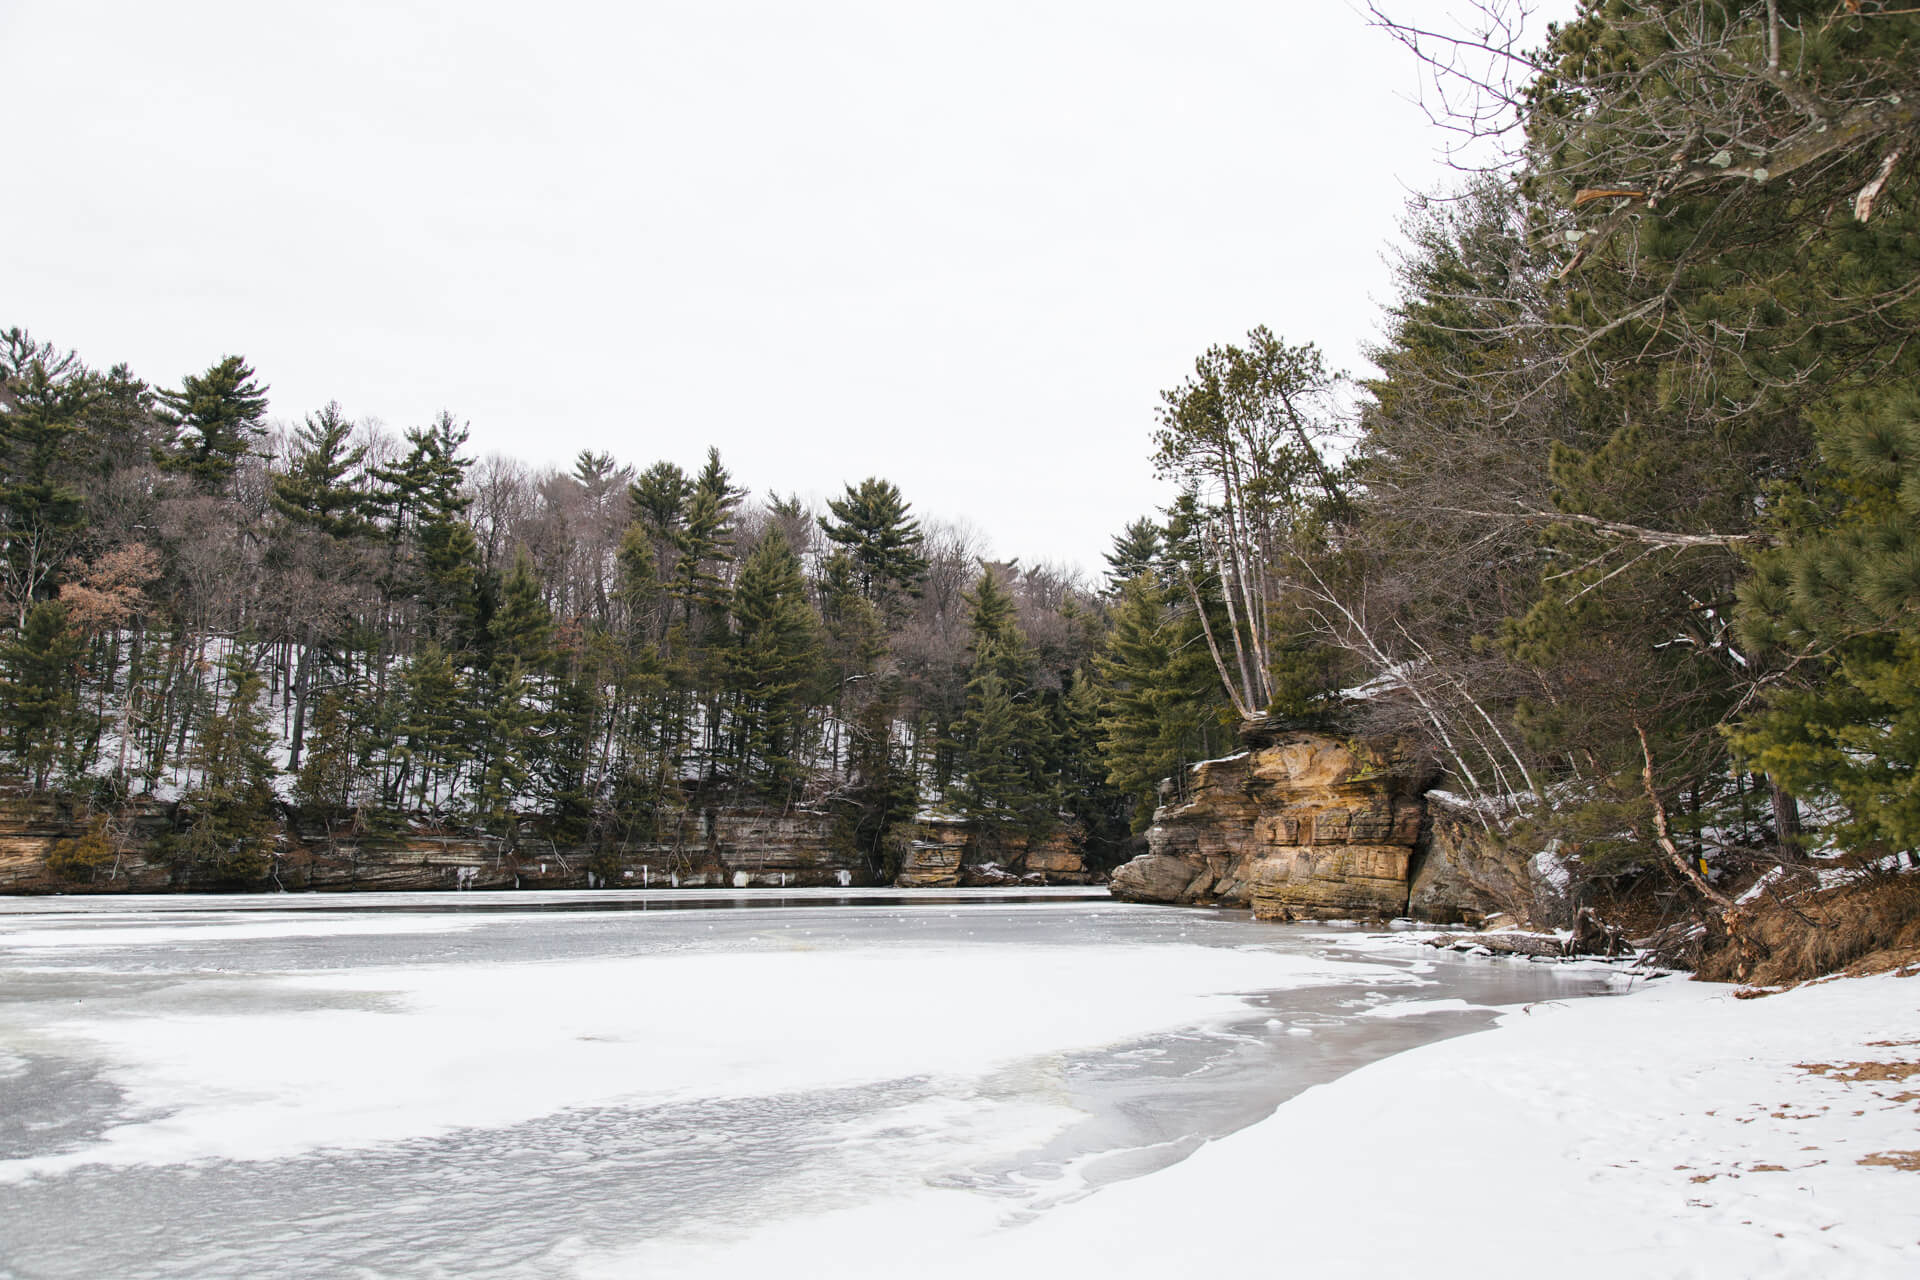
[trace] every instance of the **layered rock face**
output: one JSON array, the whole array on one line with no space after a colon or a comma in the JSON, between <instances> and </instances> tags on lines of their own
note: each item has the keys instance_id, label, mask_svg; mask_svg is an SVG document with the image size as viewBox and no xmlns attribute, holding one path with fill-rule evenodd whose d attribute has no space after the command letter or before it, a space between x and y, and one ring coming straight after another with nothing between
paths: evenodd
<instances>
[{"instance_id":1,"label":"layered rock face","mask_svg":"<svg viewBox=\"0 0 1920 1280\"><path fill-rule=\"evenodd\" d=\"M1024 843L1017 868L1026 875L1039 875L1046 884L1081 884L1087 881L1087 872L1082 852L1083 832L1069 827L1032 842Z\"/></svg>"},{"instance_id":2,"label":"layered rock face","mask_svg":"<svg viewBox=\"0 0 1920 1280\"><path fill-rule=\"evenodd\" d=\"M1147 836L1149 852L1116 870L1111 886L1114 896L1137 901L1248 905L1260 918L1394 917L1406 914L1413 885L1424 872L1426 806L1419 795L1425 780L1418 766L1391 745L1311 732L1277 733L1243 754L1195 766L1187 780L1186 799L1159 809ZM1465 883L1429 877L1429 918L1466 918L1485 909Z\"/></svg>"},{"instance_id":3,"label":"layered rock face","mask_svg":"<svg viewBox=\"0 0 1920 1280\"><path fill-rule=\"evenodd\" d=\"M1442 792L1430 792L1425 798L1428 810L1427 838L1422 849L1425 855L1411 886L1409 914L1423 919L1476 922L1474 913L1505 912L1517 919L1557 925L1559 912L1541 901L1540 887L1526 854L1493 837L1485 824L1463 800Z\"/></svg>"},{"instance_id":4,"label":"layered rock face","mask_svg":"<svg viewBox=\"0 0 1920 1280\"><path fill-rule=\"evenodd\" d=\"M706 822L708 838L704 845L714 859L728 867L730 885L740 887L845 886L874 878L863 862L832 848L834 820L830 813L801 810L774 812L740 809L719 809Z\"/></svg>"},{"instance_id":5,"label":"layered rock face","mask_svg":"<svg viewBox=\"0 0 1920 1280\"><path fill-rule=\"evenodd\" d=\"M0 794L0 893L149 892L214 889L293 890L433 890L513 888L754 888L843 887L880 883L881 868L864 856L835 847L835 817L826 811L719 806L681 810L659 840L614 849L560 845L528 835L517 839L422 829L375 835L332 833L319 824L289 823L271 850L271 871L259 880L240 883L210 879L204 869L173 864L160 855L158 841L170 827L168 806L144 802L111 861L89 873L57 874L47 861L59 843L85 834L84 819L41 797ZM901 887L952 887L961 883L969 867L986 860L965 821L935 818L915 824L896 851ZM1078 831L1068 829L1031 844L1016 840L996 855L1012 880L1031 877L1050 884L1085 883Z\"/></svg>"},{"instance_id":6,"label":"layered rock face","mask_svg":"<svg viewBox=\"0 0 1920 1280\"><path fill-rule=\"evenodd\" d=\"M847 886L874 882L865 860L832 849L833 817L825 812L717 808L687 813L674 840L605 849L421 830L375 836L348 836L305 825L291 827L275 842L268 876L242 884L209 880L200 869L172 864L159 855L155 841L168 827L166 808L155 803L140 810L114 861L86 875L58 875L48 868L48 857L58 842L82 835L85 825L45 800L11 796L0 799L0 892L153 892L221 888L311 890L431 890L503 888Z\"/></svg>"},{"instance_id":7,"label":"layered rock face","mask_svg":"<svg viewBox=\"0 0 1920 1280\"><path fill-rule=\"evenodd\" d=\"M965 823L955 819L924 817L896 837L901 841L895 852L899 870L893 883L906 888L954 887L959 883L960 870L967 851L968 835Z\"/></svg>"},{"instance_id":8,"label":"layered rock face","mask_svg":"<svg viewBox=\"0 0 1920 1280\"><path fill-rule=\"evenodd\" d=\"M1088 878L1081 850L1082 832L1070 825L1036 840L1013 836L988 851L963 819L945 817L922 817L900 834L896 852L900 868L894 883L901 887L953 887L961 885L996 885L1024 880L1044 884L1084 884Z\"/></svg>"}]
</instances>

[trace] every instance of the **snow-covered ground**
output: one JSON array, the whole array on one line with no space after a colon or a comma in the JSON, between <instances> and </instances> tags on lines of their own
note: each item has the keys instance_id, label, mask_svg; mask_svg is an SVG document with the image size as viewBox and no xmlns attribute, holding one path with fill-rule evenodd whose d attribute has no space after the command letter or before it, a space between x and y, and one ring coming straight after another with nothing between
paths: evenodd
<instances>
[{"instance_id":1,"label":"snow-covered ground","mask_svg":"<svg viewBox=\"0 0 1920 1280\"><path fill-rule=\"evenodd\" d=\"M1114 1186L1012 1231L980 1213L963 1234L955 1225L967 1208L937 1193L762 1234L723 1256L703 1258L657 1244L580 1260L581 1276L750 1276L781 1257L822 1259L807 1275L977 1277L1222 1277L1267 1273L1316 1278L1499 1274L1706 1280L1920 1276L1920 982L1888 975L1822 983L1761 999L1735 1000L1731 988L1665 978L1626 999L1537 1004L1508 1013L1495 1030L1412 1049L1295 1096L1264 1122L1223 1138L1154 1176ZM845 1265L824 1263L842 1238L864 1242Z\"/></svg>"}]
</instances>

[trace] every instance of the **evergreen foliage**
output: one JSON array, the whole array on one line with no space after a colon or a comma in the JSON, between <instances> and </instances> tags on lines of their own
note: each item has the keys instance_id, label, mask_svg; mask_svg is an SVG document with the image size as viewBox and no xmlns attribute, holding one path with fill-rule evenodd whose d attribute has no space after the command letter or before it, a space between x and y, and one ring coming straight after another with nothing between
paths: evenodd
<instances>
[{"instance_id":1,"label":"evergreen foliage","mask_svg":"<svg viewBox=\"0 0 1920 1280\"><path fill-rule=\"evenodd\" d=\"M808 601L800 563L777 530L763 539L744 563L732 601L735 630L729 682L737 699L739 754L743 778L773 794L794 793L803 780L798 757L810 725L820 652L817 622Z\"/></svg>"},{"instance_id":2,"label":"evergreen foliage","mask_svg":"<svg viewBox=\"0 0 1920 1280\"><path fill-rule=\"evenodd\" d=\"M1912 142L1920 111L1914 16L1874 6L1587 3L1522 64L1540 73L1517 93L1519 166L1410 210L1388 319L1357 409L1315 346L1259 329L1205 351L1160 404L1153 465L1180 488L1161 521L1136 519L1115 536L1100 597L1055 574L993 564L877 476L849 484L819 512L774 494L752 503L714 450L692 471L665 460L636 470L589 451L555 473L462 458L468 432L447 413L395 442L329 404L267 451L264 386L237 356L156 395L123 367L103 375L17 329L0 334L0 554L9 626L0 641L5 757L37 789L109 774L152 791L190 766L181 835L196 857L245 868L272 793L260 745L263 672L290 718L289 767L301 806L334 822L401 810L559 839L698 841L687 815L720 803L832 806L846 842L876 859L924 795L948 802L1009 848L1071 821L1103 840L1142 823L1195 762L1232 749L1238 719L1326 723L1404 738L1491 812L1518 814L1591 877L1662 864L1708 902L1719 877L1801 851L1794 794L1834 815L1821 838L1868 850L1920 848L1920 357ZM126 566L145 554L157 566L129 590ZM266 637L213 661L233 635Z\"/></svg>"},{"instance_id":3,"label":"evergreen foliage","mask_svg":"<svg viewBox=\"0 0 1920 1280\"><path fill-rule=\"evenodd\" d=\"M276 821L270 734L260 703L266 686L253 656L244 645L235 645L218 665L226 691L204 723L186 763L195 783L183 797L180 809L185 828L172 837L167 850L178 860L191 863L220 880L246 881L261 878L268 870Z\"/></svg>"},{"instance_id":4,"label":"evergreen foliage","mask_svg":"<svg viewBox=\"0 0 1920 1280\"><path fill-rule=\"evenodd\" d=\"M227 356L199 375L187 375L177 390L162 390L157 397L163 409L161 419L172 431L171 445L163 456L163 465L188 477L201 492L212 495L226 494L240 461L264 435L268 388L258 382L254 371L240 356Z\"/></svg>"},{"instance_id":5,"label":"evergreen foliage","mask_svg":"<svg viewBox=\"0 0 1920 1280\"><path fill-rule=\"evenodd\" d=\"M1232 740L1228 726L1231 713L1193 617L1181 611L1149 574L1143 574L1126 583L1113 611L1111 628L1095 665L1102 679L1096 724L1109 783L1134 801L1132 825L1139 831L1150 821L1161 780L1182 778L1188 764L1220 754Z\"/></svg>"},{"instance_id":6,"label":"evergreen foliage","mask_svg":"<svg viewBox=\"0 0 1920 1280\"><path fill-rule=\"evenodd\" d=\"M102 384L73 355L35 341L23 330L15 327L0 334L0 585L20 625L35 600L48 598L58 584L66 556L75 548L86 523L84 500L73 480L87 451L86 420L103 398Z\"/></svg>"},{"instance_id":7,"label":"evergreen foliage","mask_svg":"<svg viewBox=\"0 0 1920 1280\"><path fill-rule=\"evenodd\" d=\"M69 628L66 607L55 601L33 605L20 629L0 643L0 728L6 733L10 753L25 772L32 787L44 789L62 763L71 763L73 740L82 730L76 680L82 649L81 639Z\"/></svg>"},{"instance_id":8,"label":"evergreen foliage","mask_svg":"<svg viewBox=\"0 0 1920 1280\"><path fill-rule=\"evenodd\" d=\"M1122 532L1114 537L1111 551L1106 556L1109 591L1117 596L1126 585L1143 574L1159 571L1162 561L1162 526L1148 517L1141 517L1128 524Z\"/></svg>"},{"instance_id":9,"label":"evergreen foliage","mask_svg":"<svg viewBox=\"0 0 1920 1280\"><path fill-rule=\"evenodd\" d=\"M358 537L371 531L365 513L370 503L355 481L365 459L366 447L351 445L352 426L337 402L331 402L317 414L309 415L297 434L288 472L274 476L269 497L275 509L296 523L314 528L335 539Z\"/></svg>"},{"instance_id":10,"label":"evergreen foliage","mask_svg":"<svg viewBox=\"0 0 1920 1280\"><path fill-rule=\"evenodd\" d=\"M963 706L953 732L956 755L956 807L977 829L988 848L1014 835L1031 838L1046 834L1056 823L1060 798L1057 780L1050 767L1051 725L1035 679L1035 654L1017 625L1015 601L992 569L983 572L969 596L972 655Z\"/></svg>"},{"instance_id":11,"label":"evergreen foliage","mask_svg":"<svg viewBox=\"0 0 1920 1280\"><path fill-rule=\"evenodd\" d=\"M842 497L826 502L833 518L821 516L818 524L828 539L846 551L863 598L872 603L881 603L898 593L913 593L928 570L928 562L918 551L920 532L918 522L909 517L910 508L895 485L871 476L856 486L848 485Z\"/></svg>"}]
</instances>

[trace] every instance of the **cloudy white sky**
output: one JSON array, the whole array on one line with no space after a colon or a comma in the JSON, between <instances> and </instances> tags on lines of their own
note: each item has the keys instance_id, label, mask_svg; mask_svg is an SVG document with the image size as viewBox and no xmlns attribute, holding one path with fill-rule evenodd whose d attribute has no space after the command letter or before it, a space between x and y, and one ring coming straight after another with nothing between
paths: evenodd
<instances>
[{"instance_id":1,"label":"cloudy white sky","mask_svg":"<svg viewBox=\"0 0 1920 1280\"><path fill-rule=\"evenodd\" d=\"M712 443L751 489L823 497L871 473L893 479L922 513L972 521L1001 555L1097 566L1114 531L1166 499L1147 461L1158 391L1178 383L1200 350L1264 323L1355 368L1387 290L1382 254L1408 193L1446 182L1409 58L1345 4L1229 0L947 3L739 0L516 3L0 0L0 88L14 139L0 218L0 321L163 384L238 352L271 384L274 415L292 420L330 400L398 429L447 407L471 423L473 450L563 466L582 448L694 465ZM1400 0L1409 16L1433 17L1440 0Z\"/></svg>"}]
</instances>

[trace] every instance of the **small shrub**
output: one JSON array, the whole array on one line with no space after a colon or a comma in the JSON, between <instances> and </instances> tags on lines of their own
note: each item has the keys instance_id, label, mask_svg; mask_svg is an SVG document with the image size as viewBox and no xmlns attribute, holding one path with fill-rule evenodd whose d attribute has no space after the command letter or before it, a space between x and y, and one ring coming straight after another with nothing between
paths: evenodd
<instances>
[{"instance_id":1,"label":"small shrub","mask_svg":"<svg viewBox=\"0 0 1920 1280\"><path fill-rule=\"evenodd\" d=\"M101 815L92 822L84 834L54 842L46 858L48 872L59 879L77 882L91 882L99 870L111 866L115 859L114 842L105 817Z\"/></svg>"}]
</instances>

